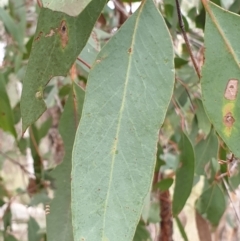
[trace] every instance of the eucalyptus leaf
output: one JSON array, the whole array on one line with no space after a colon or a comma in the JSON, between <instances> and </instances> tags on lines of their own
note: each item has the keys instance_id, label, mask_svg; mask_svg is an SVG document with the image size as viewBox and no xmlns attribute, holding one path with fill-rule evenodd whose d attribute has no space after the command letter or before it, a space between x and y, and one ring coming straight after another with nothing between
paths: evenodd
<instances>
[{"instance_id":1,"label":"eucalyptus leaf","mask_svg":"<svg viewBox=\"0 0 240 241\"><path fill-rule=\"evenodd\" d=\"M179 160L180 167L177 169L176 176L176 182L174 190L172 208L174 217L175 216L177 216L183 208L191 192L193 184L194 176L195 159L194 150L190 140L187 135L183 132L181 138L179 145L179 148L181 152Z\"/></svg>"},{"instance_id":2,"label":"eucalyptus leaf","mask_svg":"<svg viewBox=\"0 0 240 241\"><path fill-rule=\"evenodd\" d=\"M60 121L59 127L60 133L63 139L65 150L65 155L63 161L52 173L52 174L55 179L55 184L56 188L54 200L50 204L50 212L47 216L47 234L48 240L55 241L60 241L73 240L72 216L71 211L71 171L72 165L71 161L73 144L77 126L81 116L82 109L84 98L84 93L77 85L73 83L71 90Z\"/></svg>"},{"instance_id":3,"label":"eucalyptus leaf","mask_svg":"<svg viewBox=\"0 0 240 241\"><path fill-rule=\"evenodd\" d=\"M239 143L240 129L240 111L240 97L238 89L240 72L239 62L240 63L239 41L240 35L240 17L221 8L210 2L203 1L207 13L205 29L205 62L202 71L202 77L201 82L203 99L203 104L207 114L214 127L220 136L224 141L232 152L238 157L240 157L240 147Z\"/></svg>"},{"instance_id":4,"label":"eucalyptus leaf","mask_svg":"<svg viewBox=\"0 0 240 241\"><path fill-rule=\"evenodd\" d=\"M159 129L163 122L173 92L174 78L173 48L170 36L164 21L152 0L144 0L139 8L101 50L90 72L81 122L77 131L73 151L72 188L72 208L75 240L129 241L133 240L134 233L142 211L144 200L150 189L155 166L158 135Z\"/></svg>"},{"instance_id":5,"label":"eucalyptus leaf","mask_svg":"<svg viewBox=\"0 0 240 241\"><path fill-rule=\"evenodd\" d=\"M43 91L48 82L55 76L65 76L81 51L84 47L90 35L94 25L100 14L107 0L92 0L90 4L76 17L72 17L60 12L53 11L49 9L42 8L39 16L38 23L32 46L32 50L30 56L26 73L23 83L23 89L21 99L21 110L23 123L22 124L23 132L25 132L26 128L38 119L46 109L46 105L43 99Z\"/></svg>"},{"instance_id":6,"label":"eucalyptus leaf","mask_svg":"<svg viewBox=\"0 0 240 241\"><path fill-rule=\"evenodd\" d=\"M217 226L225 210L226 206L226 202L225 197L223 191L220 186L216 183L215 183L203 192L197 201L196 206L197 209L199 213L209 220L214 226Z\"/></svg>"}]
</instances>

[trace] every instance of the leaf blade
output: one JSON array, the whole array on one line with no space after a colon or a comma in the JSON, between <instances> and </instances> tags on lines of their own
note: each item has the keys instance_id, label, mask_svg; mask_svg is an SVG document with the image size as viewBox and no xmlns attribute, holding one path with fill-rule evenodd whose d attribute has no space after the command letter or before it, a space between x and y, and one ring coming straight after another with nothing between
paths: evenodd
<instances>
[{"instance_id":1,"label":"leaf blade","mask_svg":"<svg viewBox=\"0 0 240 241\"><path fill-rule=\"evenodd\" d=\"M174 190L173 201L172 205L173 215L177 216L183 208L191 192L192 187L194 178L194 173L195 159L193 147L187 135L183 132L181 138L179 146L180 151L181 149L180 160L180 166L176 173L176 182Z\"/></svg>"},{"instance_id":2,"label":"leaf blade","mask_svg":"<svg viewBox=\"0 0 240 241\"><path fill-rule=\"evenodd\" d=\"M26 73L23 83L23 89L21 99L21 110L23 121L22 127L24 132L26 128L39 118L46 109L46 104L45 106L43 91L48 82L55 76L65 76L81 51L84 47L87 41L95 23L103 8L107 0L92 0L90 4L76 17L72 17L60 12L55 12L48 9L42 8L39 17L36 33L33 42L32 48ZM88 24L84 20L89 19Z\"/></svg>"},{"instance_id":3,"label":"leaf blade","mask_svg":"<svg viewBox=\"0 0 240 241\"><path fill-rule=\"evenodd\" d=\"M237 50L238 50L239 28L240 19L238 15L229 12L209 2L209 4L204 1L204 5L207 12L205 32L205 62L202 71L202 77L201 81L203 100L203 104L207 114L214 127L220 136L224 141L232 152L237 156L240 156L240 149L238 143L240 132L239 114L237 111L240 107L240 100L239 93L237 93L240 72L239 69L240 56ZM218 61L213 66L212 63L217 57ZM231 80L237 80L232 85Z\"/></svg>"},{"instance_id":4,"label":"leaf blade","mask_svg":"<svg viewBox=\"0 0 240 241\"><path fill-rule=\"evenodd\" d=\"M60 121L59 130L64 142L65 154L63 161L52 173L54 178L56 178L56 182L55 184L57 189L55 192L55 196L50 205L50 212L47 216L47 239L54 241L60 241L73 240L72 220L71 207L71 171L72 165L71 161L72 155L72 150L76 131L77 125L80 119L84 98L84 93L74 82L69 95L68 100L64 108L64 111Z\"/></svg>"},{"instance_id":5,"label":"leaf blade","mask_svg":"<svg viewBox=\"0 0 240 241\"><path fill-rule=\"evenodd\" d=\"M158 129L163 122L172 93L174 80L173 65L173 52L169 33L161 16L151 0L142 1L141 8L130 17L117 33L100 52L95 63L92 67L89 77L82 119L77 132L73 149L72 190L73 200L72 204L75 239L98 240L118 240L132 240L138 222L145 197L148 193L150 188L155 164ZM111 75L105 70L112 69ZM146 27L150 29L149 33L145 32ZM164 85L166 91L161 91ZM139 92L143 91L143 98Z\"/></svg>"}]
</instances>

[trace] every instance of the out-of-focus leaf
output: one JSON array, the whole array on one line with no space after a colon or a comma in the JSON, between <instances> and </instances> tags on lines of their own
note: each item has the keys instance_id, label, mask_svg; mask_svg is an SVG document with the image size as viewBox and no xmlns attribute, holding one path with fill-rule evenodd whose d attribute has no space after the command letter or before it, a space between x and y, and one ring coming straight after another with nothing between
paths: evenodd
<instances>
[{"instance_id":1,"label":"out-of-focus leaf","mask_svg":"<svg viewBox=\"0 0 240 241\"><path fill-rule=\"evenodd\" d=\"M39 178L41 177L42 169L42 165L40 153L38 151L39 141L40 143L39 133L37 128L36 125L32 124L29 130L30 134L30 147L32 156L34 160L34 169L35 175Z\"/></svg>"},{"instance_id":2,"label":"out-of-focus leaf","mask_svg":"<svg viewBox=\"0 0 240 241\"><path fill-rule=\"evenodd\" d=\"M63 86L59 91L59 95L60 97L64 97L69 94L72 88L72 85L71 84L67 84Z\"/></svg>"},{"instance_id":3,"label":"out-of-focus leaf","mask_svg":"<svg viewBox=\"0 0 240 241\"><path fill-rule=\"evenodd\" d=\"M23 88L21 100L21 110L23 122L23 132L25 132L26 128L39 118L42 113L46 110L43 93L45 87L50 80L55 76L65 76L81 51L84 47L88 39L93 27L107 0L92 0L88 6L76 17L72 17L60 12L55 12L49 9L42 8L39 16L37 28L33 43L26 73L23 83Z\"/></svg>"},{"instance_id":4,"label":"out-of-focus leaf","mask_svg":"<svg viewBox=\"0 0 240 241\"><path fill-rule=\"evenodd\" d=\"M208 135L211 129L211 124L207 116L203 107L202 101L200 99L196 99L195 101L197 109L196 108L196 113L199 129L200 129L206 134L204 135Z\"/></svg>"},{"instance_id":5,"label":"out-of-focus leaf","mask_svg":"<svg viewBox=\"0 0 240 241\"><path fill-rule=\"evenodd\" d=\"M42 235L38 233L39 229L40 229L39 225L34 218L30 217L29 221L28 222L28 240L31 241L40 241L42 237Z\"/></svg>"},{"instance_id":6,"label":"out-of-focus leaf","mask_svg":"<svg viewBox=\"0 0 240 241\"><path fill-rule=\"evenodd\" d=\"M220 166L217 160L218 159L213 158L210 160L209 171L211 173L208 173L208 181L209 183L213 183L214 182L217 175L219 174Z\"/></svg>"},{"instance_id":7,"label":"out-of-focus leaf","mask_svg":"<svg viewBox=\"0 0 240 241\"><path fill-rule=\"evenodd\" d=\"M20 138L20 140L18 140L17 144L19 149L22 154L26 155L26 150L28 143L26 139L24 138Z\"/></svg>"},{"instance_id":8,"label":"out-of-focus leaf","mask_svg":"<svg viewBox=\"0 0 240 241\"><path fill-rule=\"evenodd\" d=\"M13 114L8 96L6 90L5 85L5 81L2 74L0 74L0 128L7 132L11 133L16 139L17 135L14 125L14 119Z\"/></svg>"},{"instance_id":9,"label":"out-of-focus leaf","mask_svg":"<svg viewBox=\"0 0 240 241\"><path fill-rule=\"evenodd\" d=\"M196 143L196 139L199 129L198 130L198 125L196 115L195 115L192 121L191 131L190 136L189 136L192 143L194 144Z\"/></svg>"},{"instance_id":10,"label":"out-of-focus leaf","mask_svg":"<svg viewBox=\"0 0 240 241\"><path fill-rule=\"evenodd\" d=\"M238 164L237 172L238 173L236 173L229 178L229 182L230 182L232 188L235 189L239 186L240 182L240 170L239 170L240 168Z\"/></svg>"},{"instance_id":11,"label":"out-of-focus leaf","mask_svg":"<svg viewBox=\"0 0 240 241\"><path fill-rule=\"evenodd\" d=\"M26 44L25 49L26 47L26 52L24 53L23 57L24 61L25 59L29 59L30 54L34 38L34 36L32 36L28 41Z\"/></svg>"},{"instance_id":12,"label":"out-of-focus leaf","mask_svg":"<svg viewBox=\"0 0 240 241\"><path fill-rule=\"evenodd\" d=\"M205 62L202 71L202 77L201 82L202 86L203 104L207 114L214 127L220 136L234 154L238 157L240 157L240 147L239 143L240 129L240 106L239 81L240 71L239 66L240 60L239 43L238 39L240 38L240 17L221 8L210 2L203 1L207 13L205 31Z\"/></svg>"},{"instance_id":13,"label":"out-of-focus leaf","mask_svg":"<svg viewBox=\"0 0 240 241\"><path fill-rule=\"evenodd\" d=\"M16 124L20 121L21 117L20 105L20 101L13 109L14 123L15 124Z\"/></svg>"},{"instance_id":14,"label":"out-of-focus leaf","mask_svg":"<svg viewBox=\"0 0 240 241\"><path fill-rule=\"evenodd\" d=\"M83 11L92 0L79 0L81 1L75 0L41 0L43 5L43 7L48 8L54 11L58 11L63 12L69 15L74 16L78 15L79 13Z\"/></svg>"},{"instance_id":15,"label":"out-of-focus leaf","mask_svg":"<svg viewBox=\"0 0 240 241\"><path fill-rule=\"evenodd\" d=\"M239 0L235 0L232 4L229 9L229 11L233 12L238 13L240 12L240 1Z\"/></svg>"},{"instance_id":16,"label":"out-of-focus leaf","mask_svg":"<svg viewBox=\"0 0 240 241\"><path fill-rule=\"evenodd\" d=\"M175 68L181 68L182 66L187 64L188 62L188 61L179 57L175 57L174 60Z\"/></svg>"},{"instance_id":17,"label":"out-of-focus leaf","mask_svg":"<svg viewBox=\"0 0 240 241\"><path fill-rule=\"evenodd\" d=\"M178 168L179 158L178 156L171 153L166 153L163 155L161 155L161 158L165 161L165 165L164 165L161 167L161 171L164 171L168 169L171 169L175 171Z\"/></svg>"},{"instance_id":18,"label":"out-of-focus leaf","mask_svg":"<svg viewBox=\"0 0 240 241\"><path fill-rule=\"evenodd\" d=\"M156 185L161 191L165 191L169 189L173 183L173 179L171 178L168 178L164 179L157 183Z\"/></svg>"},{"instance_id":19,"label":"out-of-focus leaf","mask_svg":"<svg viewBox=\"0 0 240 241\"><path fill-rule=\"evenodd\" d=\"M19 45L19 49L20 47L21 51L24 51L23 38L22 34L21 33L21 29L19 29L17 24L15 23L13 19L5 9L1 8L0 9L0 18L3 22L7 30L12 37L16 40Z\"/></svg>"},{"instance_id":20,"label":"out-of-focus leaf","mask_svg":"<svg viewBox=\"0 0 240 241\"><path fill-rule=\"evenodd\" d=\"M13 236L9 234L6 234L4 237L4 241L20 241L17 239Z\"/></svg>"},{"instance_id":21,"label":"out-of-focus leaf","mask_svg":"<svg viewBox=\"0 0 240 241\"><path fill-rule=\"evenodd\" d=\"M131 241L141 214L144 200L150 189L155 165L158 130L162 124L173 92L174 79L173 50L170 36L163 19L152 0L144 0L140 7L125 23L101 50L90 72L86 91L86 95L81 122L77 131L73 151L72 186L72 208L75 240L85 239L92 240Z\"/></svg>"},{"instance_id":22,"label":"out-of-focus leaf","mask_svg":"<svg viewBox=\"0 0 240 241\"><path fill-rule=\"evenodd\" d=\"M182 237L184 241L188 241L188 238L183 226L179 218L178 217L177 215L175 218L175 219L180 232Z\"/></svg>"},{"instance_id":23,"label":"out-of-focus leaf","mask_svg":"<svg viewBox=\"0 0 240 241\"><path fill-rule=\"evenodd\" d=\"M151 203L149 211L148 223L159 223L160 221L160 207L159 203Z\"/></svg>"},{"instance_id":24,"label":"out-of-focus leaf","mask_svg":"<svg viewBox=\"0 0 240 241\"><path fill-rule=\"evenodd\" d=\"M178 215L184 206L191 192L192 187L193 183L194 174L195 160L194 152L192 144L188 137L185 133L182 133L181 139L179 144L179 148L181 152L179 162L180 166L176 173L176 182L174 190L173 201L172 205L173 215L176 216Z\"/></svg>"},{"instance_id":25,"label":"out-of-focus leaf","mask_svg":"<svg viewBox=\"0 0 240 241\"><path fill-rule=\"evenodd\" d=\"M59 124L60 133L63 139L64 143L65 150L65 154L63 162L52 172L53 177L56 179L55 182L56 189L55 193L55 197L50 204L50 213L47 217L47 234L48 240L55 241L60 241L73 240L73 233L71 207L71 170L72 166L71 161L72 155L72 151L76 130L80 119L84 98L84 92L75 84L73 84L67 103L65 104L64 111Z\"/></svg>"},{"instance_id":26,"label":"out-of-focus leaf","mask_svg":"<svg viewBox=\"0 0 240 241\"><path fill-rule=\"evenodd\" d=\"M161 156L163 154L163 150L161 145L160 145L158 141L157 153L156 156L156 161L155 172L159 173L158 172L160 171L160 167L166 163L161 159L160 155Z\"/></svg>"},{"instance_id":27,"label":"out-of-focus leaf","mask_svg":"<svg viewBox=\"0 0 240 241\"><path fill-rule=\"evenodd\" d=\"M48 203L49 203L50 199L47 194L46 191L42 191L36 194L34 194L33 199L32 197L30 204L29 202L29 206L36 206L40 204L44 204L44 205Z\"/></svg>"},{"instance_id":28,"label":"out-of-focus leaf","mask_svg":"<svg viewBox=\"0 0 240 241\"><path fill-rule=\"evenodd\" d=\"M218 151L218 139L215 133L214 129L212 129L206 140L202 140L196 145L195 150L196 162L195 171L198 175L202 175L206 174L204 169L206 164L213 158L217 159Z\"/></svg>"},{"instance_id":29,"label":"out-of-focus leaf","mask_svg":"<svg viewBox=\"0 0 240 241\"><path fill-rule=\"evenodd\" d=\"M140 221L137 226L133 240L134 241L150 241L151 239L149 232L146 229L145 224L141 221Z\"/></svg>"},{"instance_id":30,"label":"out-of-focus leaf","mask_svg":"<svg viewBox=\"0 0 240 241\"><path fill-rule=\"evenodd\" d=\"M217 183L214 183L214 184L204 191L201 195L197 201L196 206L198 212L204 217L212 223L212 225L217 226L226 208L226 204L225 197L223 191Z\"/></svg>"},{"instance_id":31,"label":"out-of-focus leaf","mask_svg":"<svg viewBox=\"0 0 240 241\"><path fill-rule=\"evenodd\" d=\"M38 134L39 132L39 139L41 139L46 136L49 130L52 125L52 118L48 118L41 126L39 129Z\"/></svg>"}]
</instances>

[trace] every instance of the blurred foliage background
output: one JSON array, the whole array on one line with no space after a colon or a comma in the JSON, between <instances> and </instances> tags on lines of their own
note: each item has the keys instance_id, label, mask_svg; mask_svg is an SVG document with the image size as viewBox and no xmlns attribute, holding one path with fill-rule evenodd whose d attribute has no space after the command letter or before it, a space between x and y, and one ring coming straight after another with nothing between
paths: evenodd
<instances>
[{"instance_id":1,"label":"blurred foliage background","mask_svg":"<svg viewBox=\"0 0 240 241\"><path fill-rule=\"evenodd\" d=\"M214 131L204 111L201 99L201 91L198 79L193 67L179 27L175 2L171 0L157 0L156 4L163 15L172 37L175 49L176 80L173 98L168 110L164 125L160 132L155 176L152 191L146 199L145 206L133 241L162 240L158 238L160 226L166 224L170 229L173 221L174 240L240 240L239 222L232 206L240 207L240 194L239 190L240 178L239 167L231 165L225 162L229 159L237 161ZM0 142L0 240L12 241L17 240L23 240L35 241L46 240L45 212L49 212L46 207L54 195L54 180L51 175L51 171L61 162L64 155L64 147L58 128L59 120L71 87L71 73L66 78L58 77L51 80L44 92L45 101L48 109L37 122L32 125L22 137L21 128L20 99L23 80L30 53L38 16L40 10L36 0L1 0L0 5ZM139 5L140 1L115 0L108 2L96 24L87 44L73 67L76 76L75 83L84 90L89 72L87 65L91 66L101 48L113 35ZM196 164L193 190L183 210L177 218L173 220L169 215L169 209L173 192L173 181L176 171L179 166L179 143L183 126L189 135L194 148ZM195 57L200 68L203 64L205 11L199 0L181 0L181 6L185 28ZM214 0L216 4L236 13L240 14L240 0ZM225 178L234 194L229 192L223 182ZM230 177L225 175L230 168Z\"/></svg>"}]
</instances>

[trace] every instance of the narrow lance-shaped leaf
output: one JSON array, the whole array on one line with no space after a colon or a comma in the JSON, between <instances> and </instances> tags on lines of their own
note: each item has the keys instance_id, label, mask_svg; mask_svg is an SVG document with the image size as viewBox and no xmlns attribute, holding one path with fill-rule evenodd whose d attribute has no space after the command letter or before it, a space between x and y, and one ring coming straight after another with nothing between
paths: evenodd
<instances>
[{"instance_id":1,"label":"narrow lance-shaped leaf","mask_svg":"<svg viewBox=\"0 0 240 241\"><path fill-rule=\"evenodd\" d=\"M202 77L201 82L202 86L203 102L204 107L208 115L210 120L221 137L230 149L236 156L240 157L240 147L239 143L240 129L240 96L239 91L240 69L240 54L239 50L240 28L240 17L221 8L210 2L208 3L204 0L203 2L207 12L206 16L205 35L205 63L202 70Z\"/></svg>"},{"instance_id":2,"label":"narrow lance-shaped leaf","mask_svg":"<svg viewBox=\"0 0 240 241\"><path fill-rule=\"evenodd\" d=\"M74 240L132 241L136 227L142 211L144 200L150 189L155 165L158 135L159 129L162 124L173 92L174 78L173 48L170 36L164 21L152 0L144 0L139 8L125 23L100 52L90 72L88 82L82 118L76 136L73 151L72 186L72 204L74 235Z\"/></svg>"},{"instance_id":3,"label":"narrow lance-shaped leaf","mask_svg":"<svg viewBox=\"0 0 240 241\"><path fill-rule=\"evenodd\" d=\"M193 183L194 173L195 159L193 147L191 142L188 137L185 133L182 133L181 139L179 144L179 148L181 152L179 160L180 160L179 166L180 164L180 166L176 173L176 182L174 190L173 201L172 208L174 217L175 216L177 216L183 208L191 192L192 187Z\"/></svg>"},{"instance_id":4,"label":"narrow lance-shaped leaf","mask_svg":"<svg viewBox=\"0 0 240 241\"><path fill-rule=\"evenodd\" d=\"M84 97L84 92L75 84L73 84L73 87L69 96L62 115L59 127L60 133L63 139L65 151L64 161L58 166L56 168L52 173L55 180L56 192L55 190L54 198L50 205L50 212L47 216L47 234L48 240L55 241L62 241L73 240L73 229L72 225L71 204L71 171L72 165L71 161L72 157L72 151L74 139L76 131L82 110L82 108Z\"/></svg>"},{"instance_id":5,"label":"narrow lance-shaped leaf","mask_svg":"<svg viewBox=\"0 0 240 241\"><path fill-rule=\"evenodd\" d=\"M23 121L23 133L27 127L37 120L46 108L43 98L43 92L46 85L54 76L65 76L81 51L84 47L87 41L95 23L107 0L92 0L90 4L76 17L72 17L60 12L55 12L48 9L42 8L39 17L36 33L33 41L32 50L23 84L23 88L21 100L21 110Z\"/></svg>"},{"instance_id":6,"label":"narrow lance-shaped leaf","mask_svg":"<svg viewBox=\"0 0 240 241\"><path fill-rule=\"evenodd\" d=\"M5 86L5 82L4 78L2 74L0 74L0 128L4 130L5 131L10 132L16 139L17 135L14 125L14 119L12 110L8 96L6 90Z\"/></svg>"},{"instance_id":7,"label":"narrow lance-shaped leaf","mask_svg":"<svg viewBox=\"0 0 240 241\"><path fill-rule=\"evenodd\" d=\"M202 175L206 174L205 167L208 162L213 158L217 159L218 153L218 139L215 133L214 129L212 129L208 136L206 140L202 140L197 144L195 148L196 162L195 171L198 175Z\"/></svg>"}]
</instances>

